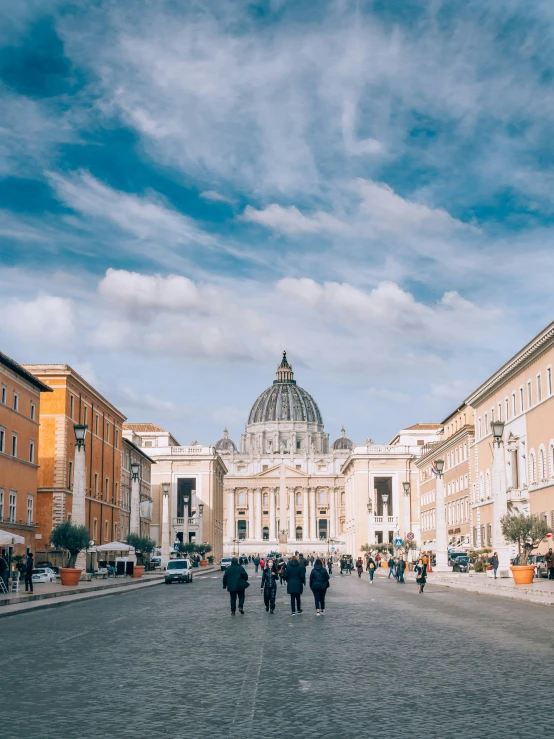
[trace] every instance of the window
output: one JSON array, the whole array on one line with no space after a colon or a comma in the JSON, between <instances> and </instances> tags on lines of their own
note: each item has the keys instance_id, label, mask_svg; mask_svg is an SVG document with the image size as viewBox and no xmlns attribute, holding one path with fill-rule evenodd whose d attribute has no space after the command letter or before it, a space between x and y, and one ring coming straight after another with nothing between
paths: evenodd
<instances>
[{"instance_id":1,"label":"window","mask_svg":"<svg viewBox=\"0 0 554 739\"><path fill-rule=\"evenodd\" d=\"M83 424L86 425L87 425L87 421L88 409L85 405L83 413Z\"/></svg>"},{"instance_id":2,"label":"window","mask_svg":"<svg viewBox=\"0 0 554 739\"><path fill-rule=\"evenodd\" d=\"M327 502L327 496L326 491L319 491L319 494L318 499L319 505L325 505Z\"/></svg>"},{"instance_id":3,"label":"window","mask_svg":"<svg viewBox=\"0 0 554 739\"><path fill-rule=\"evenodd\" d=\"M489 432L488 421L488 415L489 414L485 413L484 418L484 433L485 437Z\"/></svg>"},{"instance_id":4,"label":"window","mask_svg":"<svg viewBox=\"0 0 554 739\"><path fill-rule=\"evenodd\" d=\"M536 378L537 388L537 402L541 402L542 398L542 389L541 376L539 373Z\"/></svg>"},{"instance_id":5,"label":"window","mask_svg":"<svg viewBox=\"0 0 554 739\"><path fill-rule=\"evenodd\" d=\"M537 478L536 471L537 473L536 466L536 462L535 453L532 449L530 453L529 465L530 481L532 485L536 484Z\"/></svg>"},{"instance_id":6,"label":"window","mask_svg":"<svg viewBox=\"0 0 554 739\"><path fill-rule=\"evenodd\" d=\"M299 464L295 465L295 466L297 470L301 470L302 469L302 465Z\"/></svg>"},{"instance_id":7,"label":"window","mask_svg":"<svg viewBox=\"0 0 554 739\"><path fill-rule=\"evenodd\" d=\"M34 456L35 444L33 440L30 441L29 450L29 462L34 463Z\"/></svg>"},{"instance_id":8,"label":"window","mask_svg":"<svg viewBox=\"0 0 554 739\"><path fill-rule=\"evenodd\" d=\"M96 413L95 422L95 434L98 435L99 419L98 413L97 415Z\"/></svg>"},{"instance_id":9,"label":"window","mask_svg":"<svg viewBox=\"0 0 554 739\"><path fill-rule=\"evenodd\" d=\"M0 488L0 521L4 521L4 490Z\"/></svg>"},{"instance_id":10,"label":"window","mask_svg":"<svg viewBox=\"0 0 554 739\"><path fill-rule=\"evenodd\" d=\"M95 473L94 476L94 497L96 498L98 494L98 473Z\"/></svg>"},{"instance_id":11,"label":"window","mask_svg":"<svg viewBox=\"0 0 554 739\"><path fill-rule=\"evenodd\" d=\"M18 394L14 391L13 396L13 409L16 411L18 411L19 407L19 398Z\"/></svg>"},{"instance_id":12,"label":"window","mask_svg":"<svg viewBox=\"0 0 554 739\"><path fill-rule=\"evenodd\" d=\"M508 421L509 419L509 402L507 397L505 400L505 421Z\"/></svg>"},{"instance_id":13,"label":"window","mask_svg":"<svg viewBox=\"0 0 554 739\"><path fill-rule=\"evenodd\" d=\"M105 481L105 499L108 500L109 496L109 478L106 478Z\"/></svg>"},{"instance_id":14,"label":"window","mask_svg":"<svg viewBox=\"0 0 554 739\"><path fill-rule=\"evenodd\" d=\"M69 460L68 467L68 489L70 490L72 489L73 481L73 462Z\"/></svg>"},{"instance_id":15,"label":"window","mask_svg":"<svg viewBox=\"0 0 554 739\"><path fill-rule=\"evenodd\" d=\"M32 495L28 495L27 504L27 524L29 525L33 525L33 517L34 499Z\"/></svg>"},{"instance_id":16,"label":"window","mask_svg":"<svg viewBox=\"0 0 554 739\"><path fill-rule=\"evenodd\" d=\"M247 522L244 520L240 520L236 522L237 530L237 538L241 540L246 539L247 529Z\"/></svg>"},{"instance_id":17,"label":"window","mask_svg":"<svg viewBox=\"0 0 554 739\"><path fill-rule=\"evenodd\" d=\"M5 451L5 441L6 433L4 428L0 426L0 452L4 453Z\"/></svg>"},{"instance_id":18,"label":"window","mask_svg":"<svg viewBox=\"0 0 554 739\"><path fill-rule=\"evenodd\" d=\"M97 523L98 523L96 518L94 518L93 521L93 540L97 541Z\"/></svg>"},{"instance_id":19,"label":"window","mask_svg":"<svg viewBox=\"0 0 554 739\"><path fill-rule=\"evenodd\" d=\"M297 541L301 541L303 537L303 531L302 526L297 526L296 529L296 539Z\"/></svg>"},{"instance_id":20,"label":"window","mask_svg":"<svg viewBox=\"0 0 554 739\"><path fill-rule=\"evenodd\" d=\"M12 435L12 448L11 452L13 457L17 457L17 436L14 432Z\"/></svg>"},{"instance_id":21,"label":"window","mask_svg":"<svg viewBox=\"0 0 554 739\"><path fill-rule=\"evenodd\" d=\"M511 464L512 472L512 489L519 489L519 468L518 453L517 449L512 450L511 454L512 466Z\"/></svg>"},{"instance_id":22,"label":"window","mask_svg":"<svg viewBox=\"0 0 554 739\"><path fill-rule=\"evenodd\" d=\"M262 537L264 541L270 540L269 539L269 529L266 525L266 527L263 527L262 533Z\"/></svg>"},{"instance_id":23,"label":"window","mask_svg":"<svg viewBox=\"0 0 554 739\"><path fill-rule=\"evenodd\" d=\"M69 405L69 415L70 419L73 419L74 409L74 396L70 394Z\"/></svg>"},{"instance_id":24,"label":"window","mask_svg":"<svg viewBox=\"0 0 554 739\"><path fill-rule=\"evenodd\" d=\"M30 418L31 420L35 420L35 416L36 410L35 404L32 402L31 401L30 408Z\"/></svg>"},{"instance_id":25,"label":"window","mask_svg":"<svg viewBox=\"0 0 554 739\"><path fill-rule=\"evenodd\" d=\"M266 491L266 493L263 493L263 505L265 506L269 505L269 495Z\"/></svg>"},{"instance_id":26,"label":"window","mask_svg":"<svg viewBox=\"0 0 554 739\"><path fill-rule=\"evenodd\" d=\"M492 545L492 524L488 523L486 529L487 543L488 547Z\"/></svg>"},{"instance_id":27,"label":"window","mask_svg":"<svg viewBox=\"0 0 554 739\"><path fill-rule=\"evenodd\" d=\"M263 465L262 466L262 471L267 471L268 467L268 466L269 465L265 464Z\"/></svg>"},{"instance_id":28,"label":"window","mask_svg":"<svg viewBox=\"0 0 554 739\"><path fill-rule=\"evenodd\" d=\"M545 450L541 447L539 450L539 482L544 482L547 476L546 471L546 465Z\"/></svg>"},{"instance_id":29,"label":"window","mask_svg":"<svg viewBox=\"0 0 554 739\"><path fill-rule=\"evenodd\" d=\"M296 442L296 448L297 450L301 450L301 442L302 441L298 440Z\"/></svg>"},{"instance_id":30,"label":"window","mask_svg":"<svg viewBox=\"0 0 554 739\"><path fill-rule=\"evenodd\" d=\"M302 504L302 494L301 492L297 492L296 495L296 504L297 506Z\"/></svg>"},{"instance_id":31,"label":"window","mask_svg":"<svg viewBox=\"0 0 554 739\"><path fill-rule=\"evenodd\" d=\"M4 384L2 387L1 396L1 401L5 406L7 399L7 388Z\"/></svg>"},{"instance_id":32,"label":"window","mask_svg":"<svg viewBox=\"0 0 554 739\"><path fill-rule=\"evenodd\" d=\"M547 391L549 396L552 395L552 372L551 367L547 367Z\"/></svg>"},{"instance_id":33,"label":"window","mask_svg":"<svg viewBox=\"0 0 554 739\"><path fill-rule=\"evenodd\" d=\"M321 539L327 539L328 521L325 519L319 519L318 522L318 538Z\"/></svg>"},{"instance_id":34,"label":"window","mask_svg":"<svg viewBox=\"0 0 554 739\"><path fill-rule=\"evenodd\" d=\"M480 439L482 435L481 423L481 419L479 416L478 421L478 439Z\"/></svg>"},{"instance_id":35,"label":"window","mask_svg":"<svg viewBox=\"0 0 554 739\"><path fill-rule=\"evenodd\" d=\"M246 504L246 493L244 492L239 492L238 496L237 497L237 504L240 506L245 506Z\"/></svg>"},{"instance_id":36,"label":"window","mask_svg":"<svg viewBox=\"0 0 554 739\"><path fill-rule=\"evenodd\" d=\"M104 532L104 540L106 544L109 540L109 523L106 519L105 523Z\"/></svg>"},{"instance_id":37,"label":"window","mask_svg":"<svg viewBox=\"0 0 554 739\"><path fill-rule=\"evenodd\" d=\"M117 448L119 444L119 431L117 428L115 431L115 447Z\"/></svg>"},{"instance_id":38,"label":"window","mask_svg":"<svg viewBox=\"0 0 554 739\"><path fill-rule=\"evenodd\" d=\"M512 415L514 418L517 414L516 401L516 394L514 393L512 393Z\"/></svg>"},{"instance_id":39,"label":"window","mask_svg":"<svg viewBox=\"0 0 554 739\"><path fill-rule=\"evenodd\" d=\"M116 505L120 505L120 501L118 499L118 482L115 482L115 501L114 501Z\"/></svg>"},{"instance_id":40,"label":"window","mask_svg":"<svg viewBox=\"0 0 554 739\"><path fill-rule=\"evenodd\" d=\"M8 520L11 524L16 522L16 491L10 491L9 496L9 505Z\"/></svg>"},{"instance_id":41,"label":"window","mask_svg":"<svg viewBox=\"0 0 554 739\"><path fill-rule=\"evenodd\" d=\"M108 423L106 423L105 427L105 431L106 435L105 437L107 442L109 442L109 438L110 434L109 433L109 429L110 427Z\"/></svg>"},{"instance_id":42,"label":"window","mask_svg":"<svg viewBox=\"0 0 554 739\"><path fill-rule=\"evenodd\" d=\"M527 384L528 405L528 408L531 408L532 404L532 385L531 381L528 381Z\"/></svg>"},{"instance_id":43,"label":"window","mask_svg":"<svg viewBox=\"0 0 554 739\"><path fill-rule=\"evenodd\" d=\"M524 409L524 394L523 387L521 387L519 388L520 400L520 413L522 413Z\"/></svg>"},{"instance_id":44,"label":"window","mask_svg":"<svg viewBox=\"0 0 554 739\"><path fill-rule=\"evenodd\" d=\"M488 500L491 496L491 481L490 470L487 469L486 474L486 482L485 489L486 497Z\"/></svg>"}]
</instances>

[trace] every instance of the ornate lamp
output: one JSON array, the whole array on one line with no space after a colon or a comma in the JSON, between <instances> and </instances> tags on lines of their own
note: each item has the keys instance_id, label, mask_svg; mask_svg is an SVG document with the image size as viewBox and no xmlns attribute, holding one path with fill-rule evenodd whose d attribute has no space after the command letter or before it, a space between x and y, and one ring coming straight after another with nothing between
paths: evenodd
<instances>
[{"instance_id":1,"label":"ornate lamp","mask_svg":"<svg viewBox=\"0 0 554 739\"><path fill-rule=\"evenodd\" d=\"M74 424L74 430L75 436L77 443L77 449L80 450L84 446L84 442L86 434L88 427L87 425L79 424Z\"/></svg>"},{"instance_id":2,"label":"ornate lamp","mask_svg":"<svg viewBox=\"0 0 554 739\"><path fill-rule=\"evenodd\" d=\"M492 421L490 425L492 433L494 438L494 442L500 447L502 440L504 429L505 423L502 421Z\"/></svg>"},{"instance_id":3,"label":"ornate lamp","mask_svg":"<svg viewBox=\"0 0 554 739\"><path fill-rule=\"evenodd\" d=\"M403 486L404 492L406 496L410 495L410 492L411 486L409 481L405 481L404 483L403 481Z\"/></svg>"},{"instance_id":4,"label":"ornate lamp","mask_svg":"<svg viewBox=\"0 0 554 739\"><path fill-rule=\"evenodd\" d=\"M444 467L445 463L443 459L438 459L434 461L434 467L438 478L442 477L444 471Z\"/></svg>"},{"instance_id":5,"label":"ornate lamp","mask_svg":"<svg viewBox=\"0 0 554 739\"><path fill-rule=\"evenodd\" d=\"M140 467L139 463L136 462L132 462L130 466L131 468L132 479L136 482L138 480L138 476Z\"/></svg>"}]
</instances>

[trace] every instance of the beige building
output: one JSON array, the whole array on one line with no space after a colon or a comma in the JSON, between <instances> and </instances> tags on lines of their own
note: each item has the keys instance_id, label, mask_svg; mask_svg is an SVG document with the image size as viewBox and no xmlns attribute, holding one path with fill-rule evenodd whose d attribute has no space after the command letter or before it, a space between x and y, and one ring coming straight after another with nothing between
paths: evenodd
<instances>
[{"instance_id":1,"label":"beige building","mask_svg":"<svg viewBox=\"0 0 554 739\"><path fill-rule=\"evenodd\" d=\"M121 491L121 505L119 535L119 540L125 541L130 532L131 499L132 477L131 465L135 463L139 465L138 472L139 494L139 531L142 536L151 537L151 530L153 507L151 488L151 469L154 462L140 447L140 438L133 434L135 440L126 437L124 430L122 453Z\"/></svg>"}]
</instances>

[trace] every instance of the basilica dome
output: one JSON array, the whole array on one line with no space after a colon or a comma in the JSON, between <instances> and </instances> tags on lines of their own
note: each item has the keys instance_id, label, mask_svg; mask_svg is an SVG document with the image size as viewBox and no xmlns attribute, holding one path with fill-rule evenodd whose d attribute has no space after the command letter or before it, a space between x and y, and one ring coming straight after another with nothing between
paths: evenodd
<instances>
[{"instance_id":1,"label":"basilica dome","mask_svg":"<svg viewBox=\"0 0 554 739\"><path fill-rule=\"evenodd\" d=\"M287 360L286 352L283 352L283 358L277 370L275 379L272 385L259 395L251 409L248 420L249 425L253 424L273 422L302 422L313 423L323 426L321 414L316 403L309 393L297 385L293 375L293 371Z\"/></svg>"},{"instance_id":2,"label":"basilica dome","mask_svg":"<svg viewBox=\"0 0 554 739\"><path fill-rule=\"evenodd\" d=\"M353 446L354 446L352 441L346 437L346 433L344 427L342 427L341 432L340 438L335 441L332 446L334 450L341 451L348 450L352 450Z\"/></svg>"},{"instance_id":3,"label":"basilica dome","mask_svg":"<svg viewBox=\"0 0 554 739\"><path fill-rule=\"evenodd\" d=\"M225 428L223 433L223 437L216 443L215 447L218 452L236 452L237 450L236 446L233 441L229 437L229 431Z\"/></svg>"}]
</instances>

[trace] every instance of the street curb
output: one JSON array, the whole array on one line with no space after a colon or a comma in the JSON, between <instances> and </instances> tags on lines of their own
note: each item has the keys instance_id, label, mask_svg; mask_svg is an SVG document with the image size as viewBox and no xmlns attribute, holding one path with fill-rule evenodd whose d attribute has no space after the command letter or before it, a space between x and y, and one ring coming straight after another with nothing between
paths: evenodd
<instances>
[{"instance_id":1,"label":"street curb","mask_svg":"<svg viewBox=\"0 0 554 739\"><path fill-rule=\"evenodd\" d=\"M539 591L536 595L528 589L517 591L504 589L493 590L490 588L482 588L478 586L469 587L468 585L445 580L428 580L428 585L447 587L454 589L463 590L474 594L519 601L519 602L530 603L537 605L550 606L554 606L554 594L541 594Z\"/></svg>"}]
</instances>

